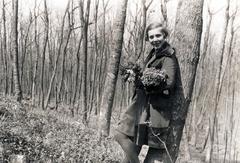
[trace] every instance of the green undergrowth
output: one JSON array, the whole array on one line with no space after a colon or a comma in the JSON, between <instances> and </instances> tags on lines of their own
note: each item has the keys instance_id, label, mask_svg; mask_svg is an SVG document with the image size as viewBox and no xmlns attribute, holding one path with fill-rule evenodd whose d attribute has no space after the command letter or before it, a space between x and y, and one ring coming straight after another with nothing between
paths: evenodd
<instances>
[{"instance_id":1,"label":"green undergrowth","mask_svg":"<svg viewBox=\"0 0 240 163\"><path fill-rule=\"evenodd\" d=\"M60 111L52 110L42 110L31 106L26 102L20 105L10 100L0 101L0 161L5 163L12 162L13 157L17 155L24 156L25 162L32 163L45 163L49 162L58 163L100 163L102 162L107 163L119 163L123 153L118 144L114 141L112 136L100 139L97 133L97 126L96 119L92 121L91 127L86 127L81 121L80 117L72 117Z\"/></svg>"}]
</instances>

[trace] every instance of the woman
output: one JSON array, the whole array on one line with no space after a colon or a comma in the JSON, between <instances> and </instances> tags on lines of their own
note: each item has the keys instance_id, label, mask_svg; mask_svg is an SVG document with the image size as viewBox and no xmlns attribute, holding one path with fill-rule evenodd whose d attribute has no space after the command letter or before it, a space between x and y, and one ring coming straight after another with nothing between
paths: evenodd
<instances>
[{"instance_id":1,"label":"woman","mask_svg":"<svg viewBox=\"0 0 240 163\"><path fill-rule=\"evenodd\" d=\"M124 114L118 126L114 135L115 139L120 145L125 152L126 156L122 161L122 163L139 163L138 155L141 149L141 146L145 144L149 146L149 150L154 149L164 149L164 144L166 141L168 134L168 129L170 122L171 111L168 105L169 103L169 97L175 81L176 63L174 49L165 41L168 36L168 30L159 23L152 23L147 27L146 32L146 36L145 40L150 42L153 48L152 50L146 58L143 69L143 75L140 79L136 77L135 84L136 88L131 105L127 109ZM144 75L144 71L151 68L158 70L163 70L166 74L165 79L158 85L150 86L143 83Z\"/></svg>"}]
</instances>

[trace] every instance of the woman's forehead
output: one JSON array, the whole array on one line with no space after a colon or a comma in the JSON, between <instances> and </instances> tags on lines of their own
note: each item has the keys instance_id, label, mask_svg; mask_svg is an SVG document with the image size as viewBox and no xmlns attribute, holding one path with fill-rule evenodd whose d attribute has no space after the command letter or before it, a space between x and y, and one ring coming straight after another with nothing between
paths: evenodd
<instances>
[{"instance_id":1,"label":"woman's forehead","mask_svg":"<svg viewBox=\"0 0 240 163\"><path fill-rule=\"evenodd\" d=\"M163 28L159 27L157 28L155 28L148 31L148 34L151 35L159 34L163 34L161 29Z\"/></svg>"}]
</instances>

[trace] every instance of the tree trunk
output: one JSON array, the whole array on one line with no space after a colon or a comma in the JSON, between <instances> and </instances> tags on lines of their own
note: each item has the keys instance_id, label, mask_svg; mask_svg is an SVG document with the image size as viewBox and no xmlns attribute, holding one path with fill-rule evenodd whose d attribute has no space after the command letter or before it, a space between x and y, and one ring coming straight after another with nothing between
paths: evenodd
<instances>
[{"instance_id":1,"label":"tree trunk","mask_svg":"<svg viewBox=\"0 0 240 163\"><path fill-rule=\"evenodd\" d=\"M55 79L57 71L58 63L62 48L63 40L64 39L63 36L64 26L65 22L65 18L67 14L68 10L68 5L67 7L64 14L62 21L61 30L60 37L60 41L57 53L57 56L55 60L55 63L53 72L50 82L47 95L46 99L46 103L45 108L47 108L50 101L50 97L52 89L55 89L56 94L55 105L56 103L55 109L57 109L58 101L57 96L56 87L53 88L53 83Z\"/></svg>"},{"instance_id":2,"label":"tree trunk","mask_svg":"<svg viewBox=\"0 0 240 163\"><path fill-rule=\"evenodd\" d=\"M217 121L218 115L217 111L218 111L220 96L223 79L222 76L224 75L223 65L223 60L227 42L226 41L227 36L227 32L229 21L230 16L229 13L230 4L230 0L228 0L227 6L225 12L225 18L224 31L220 46L221 46L220 57L219 65L216 65L220 67L217 70L215 78L216 83L215 86L215 91L213 96L214 102L214 108L212 114L209 114L213 116L212 119L213 119L211 124L210 139L209 138L210 143L210 147L209 154L206 155L210 155L210 160L207 162L211 163L212 161L212 157L214 148L215 130L216 126L215 125Z\"/></svg>"},{"instance_id":3,"label":"tree trunk","mask_svg":"<svg viewBox=\"0 0 240 163\"><path fill-rule=\"evenodd\" d=\"M29 20L29 24L27 28L27 30L25 34L24 39L22 41L22 55L21 60L21 64L20 68L21 66L20 81L22 88L24 88L24 80L23 82L24 76L24 66L28 64L24 64L26 60L26 56L28 44L29 35L31 26L33 21L32 17L30 15ZM23 33L21 34L23 35Z\"/></svg>"},{"instance_id":4,"label":"tree trunk","mask_svg":"<svg viewBox=\"0 0 240 163\"><path fill-rule=\"evenodd\" d=\"M113 102L118 73L119 69L119 64L121 56L123 39L124 27L126 17L127 1L128 0L122 0L117 11L119 15L118 16L114 25L114 29L112 47L113 47L107 71L107 75L104 89L103 96L101 103L101 107L99 120L100 126L99 131L100 135L105 136L109 135L111 117Z\"/></svg>"},{"instance_id":5,"label":"tree trunk","mask_svg":"<svg viewBox=\"0 0 240 163\"><path fill-rule=\"evenodd\" d=\"M69 24L68 27L69 27L66 39L66 41L65 45L63 49L63 54L61 68L62 68L61 71L61 79L59 80L60 82L58 86L59 86L58 88L58 92L57 96L58 96L60 102L60 100L63 87L63 83L65 75L65 63L67 52L67 48L69 41L72 29L71 25L70 16L69 9L70 5L70 1L69 0L66 8L66 11L64 11L68 13L68 20ZM63 96L62 98L64 98Z\"/></svg>"},{"instance_id":6,"label":"tree trunk","mask_svg":"<svg viewBox=\"0 0 240 163\"><path fill-rule=\"evenodd\" d=\"M212 20L214 13L213 15L210 11L210 5L208 8L208 12L209 20L210 21L206 22L206 29L202 43L203 50L202 51L199 62L199 65L196 78L200 79L202 79L195 83L194 89L194 93L195 97L193 97L194 103L192 110L192 115L190 116L194 117L192 120L190 125L193 129L193 131L191 133L191 140L190 144L195 146L197 142L197 136L198 128L196 124L196 121L200 121L201 123L201 119L199 118L202 118L205 111L205 109L201 109L199 112L199 107L198 102L201 98L198 97L206 96L206 92L209 92L207 86L205 89L204 85L207 83L203 82L206 80L205 74L209 72L208 71L205 67L205 58L209 49L210 28L212 24ZM200 116L197 120L196 118L196 114L199 114L200 112ZM201 102L204 103L206 103L206 101Z\"/></svg>"},{"instance_id":7,"label":"tree trunk","mask_svg":"<svg viewBox=\"0 0 240 163\"><path fill-rule=\"evenodd\" d=\"M76 71L76 75L74 88L75 88L73 93L72 102L72 107L71 105L72 112L74 115L74 110L77 96L77 92L79 88L79 80L80 72L79 74L80 66L80 50L82 39L83 38L81 34L81 36L78 44L77 54L76 52L77 63L76 68L77 66Z\"/></svg>"},{"instance_id":8,"label":"tree trunk","mask_svg":"<svg viewBox=\"0 0 240 163\"><path fill-rule=\"evenodd\" d=\"M17 29L18 23L18 0L14 0L12 1L13 13L12 25L13 39L13 48L14 60L13 67L14 71L13 73L14 77L15 91L16 100L19 102L21 102L22 98L22 92L20 83L19 72L18 55L18 33Z\"/></svg>"},{"instance_id":9,"label":"tree trunk","mask_svg":"<svg viewBox=\"0 0 240 163\"><path fill-rule=\"evenodd\" d=\"M100 48L99 49L99 63L98 74L97 95L97 107L95 111L96 115L97 114L100 112L100 108L102 97L102 92L105 79L105 73L106 75L105 68L105 63L107 62L106 47L106 15L108 3L109 2L105 3L105 0L102 0L103 8L102 28L101 31L102 35L101 39L102 38L99 42L101 42L102 43Z\"/></svg>"},{"instance_id":10,"label":"tree trunk","mask_svg":"<svg viewBox=\"0 0 240 163\"><path fill-rule=\"evenodd\" d=\"M148 4L147 6L146 4L146 0L142 0L142 16L143 14L142 18L142 20L143 18L142 23L140 27L140 35L138 35L138 39L139 41L137 47L137 58L140 58L140 56L143 56L144 59L144 56L142 55L144 44L145 37L144 39L144 37L146 25L147 14L147 10L148 10L150 5L152 4L153 0L151 0Z\"/></svg>"},{"instance_id":11,"label":"tree trunk","mask_svg":"<svg viewBox=\"0 0 240 163\"><path fill-rule=\"evenodd\" d=\"M61 77L58 89L58 95L60 101L61 94L63 89L63 84L65 76L65 62L67 53L67 49L71 33L72 30L70 26L69 25L69 30L67 35L66 42L65 47L64 45L63 55L61 67L62 68L61 73Z\"/></svg>"},{"instance_id":12,"label":"tree trunk","mask_svg":"<svg viewBox=\"0 0 240 163\"><path fill-rule=\"evenodd\" d=\"M83 59L83 70L82 68L83 74L83 94L83 108L84 106L83 115L83 122L86 123L87 123L87 118L88 106L87 101L88 97L87 88L87 70L88 62L87 64L88 48L88 26L89 18L90 4L90 0L87 1L87 7L86 12L84 17L84 5L83 0L80 0L80 16L82 28L83 39L82 43Z\"/></svg>"},{"instance_id":13,"label":"tree trunk","mask_svg":"<svg viewBox=\"0 0 240 163\"><path fill-rule=\"evenodd\" d=\"M2 5L2 11L3 27L3 41L2 39L3 43L3 59L4 75L5 79L4 80L4 91L5 97L6 97L8 90L8 71L7 56L7 41L6 37L7 39L6 26L6 20L5 5L5 1L3 0Z\"/></svg>"},{"instance_id":14,"label":"tree trunk","mask_svg":"<svg viewBox=\"0 0 240 163\"><path fill-rule=\"evenodd\" d=\"M40 57L39 44L38 35L37 26L38 22L37 24L37 16L36 12L37 4L37 0L35 0L34 15L34 41L36 50L35 54L36 53L35 63L34 67L32 86L32 105L34 105L35 101L35 93L36 81L37 77L38 63L39 55Z\"/></svg>"},{"instance_id":15,"label":"tree trunk","mask_svg":"<svg viewBox=\"0 0 240 163\"><path fill-rule=\"evenodd\" d=\"M45 54L47 46L48 38L49 28L49 24L48 13L47 4L46 0L44 0L44 15L45 17L44 22L45 20L44 25L45 25L44 34L44 39L43 46L42 61L41 79L41 108L44 109L44 77L45 61Z\"/></svg>"},{"instance_id":16,"label":"tree trunk","mask_svg":"<svg viewBox=\"0 0 240 163\"><path fill-rule=\"evenodd\" d=\"M168 0L161 0L161 12L163 19L164 24L163 22L163 24L168 27L168 23L167 12L167 4Z\"/></svg>"},{"instance_id":17,"label":"tree trunk","mask_svg":"<svg viewBox=\"0 0 240 163\"><path fill-rule=\"evenodd\" d=\"M93 60L92 64L94 64L90 71L92 71L92 75L90 77L92 76L92 83L89 92L90 92L89 101L89 110L88 121L90 120L90 116L92 109L97 107L96 104L96 100L94 100L97 94L97 84L98 84L96 79L97 77L97 68L98 62L97 62L99 57L98 42L98 14L99 0L95 0L95 10L94 17L95 21L94 32L94 47L95 45L94 52L95 56L94 54L92 61Z\"/></svg>"},{"instance_id":18,"label":"tree trunk","mask_svg":"<svg viewBox=\"0 0 240 163\"><path fill-rule=\"evenodd\" d=\"M175 31L172 45L176 48L176 54L178 61L179 67L177 71L176 82L171 99L172 116L171 120L170 133L169 138L167 142L167 150L161 151L157 150L149 151L147 156L145 162L150 163L154 163L156 160L161 161L164 163L175 162L177 158L183 129L185 122L189 105L191 101L194 83L199 57L200 49L200 45L202 29L202 18L203 0L198 0L186 1L180 0L178 6L176 18Z\"/></svg>"}]
</instances>

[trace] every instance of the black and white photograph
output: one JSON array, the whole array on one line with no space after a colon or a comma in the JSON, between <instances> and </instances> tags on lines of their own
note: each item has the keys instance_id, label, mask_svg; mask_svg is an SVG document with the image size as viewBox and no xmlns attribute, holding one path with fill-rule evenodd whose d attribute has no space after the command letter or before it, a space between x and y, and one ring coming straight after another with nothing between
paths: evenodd
<instances>
[{"instance_id":1,"label":"black and white photograph","mask_svg":"<svg viewBox=\"0 0 240 163\"><path fill-rule=\"evenodd\" d=\"M240 0L0 0L0 163L240 163L240 91L238 87L240 83Z\"/></svg>"}]
</instances>

